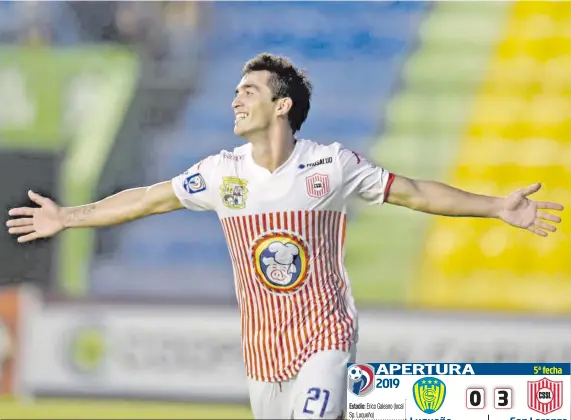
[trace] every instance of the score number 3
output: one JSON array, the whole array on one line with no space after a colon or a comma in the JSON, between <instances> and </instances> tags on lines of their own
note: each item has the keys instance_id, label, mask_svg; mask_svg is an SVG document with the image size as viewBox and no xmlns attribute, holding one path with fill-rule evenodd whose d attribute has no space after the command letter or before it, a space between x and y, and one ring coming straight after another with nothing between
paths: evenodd
<instances>
[{"instance_id":1,"label":"score number 3","mask_svg":"<svg viewBox=\"0 0 571 420\"><path fill-rule=\"evenodd\" d=\"M494 391L494 408L499 409L511 409L513 400L512 399L512 388L496 388Z\"/></svg>"}]
</instances>

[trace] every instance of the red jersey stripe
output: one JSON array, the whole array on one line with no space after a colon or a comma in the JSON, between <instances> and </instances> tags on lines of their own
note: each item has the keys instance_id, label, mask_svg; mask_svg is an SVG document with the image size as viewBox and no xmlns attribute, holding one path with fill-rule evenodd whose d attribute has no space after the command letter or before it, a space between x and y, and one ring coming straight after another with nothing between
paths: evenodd
<instances>
[{"instance_id":1,"label":"red jersey stripe","mask_svg":"<svg viewBox=\"0 0 571 420\"><path fill-rule=\"evenodd\" d=\"M348 280L343 265L343 260L346 217L341 212L329 211L306 210L230 217L222 220L223 230L227 240L236 279L237 296L242 319L243 347L247 375L254 379L271 382L288 380L295 376L304 362L316 351L338 349L348 351L353 341L355 309L349 294Z\"/></svg>"}]
</instances>

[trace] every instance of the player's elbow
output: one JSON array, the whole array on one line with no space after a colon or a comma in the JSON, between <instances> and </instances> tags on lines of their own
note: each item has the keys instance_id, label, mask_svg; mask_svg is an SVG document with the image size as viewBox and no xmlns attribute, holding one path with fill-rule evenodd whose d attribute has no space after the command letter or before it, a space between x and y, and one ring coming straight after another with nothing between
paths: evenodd
<instances>
[{"instance_id":1,"label":"player's elbow","mask_svg":"<svg viewBox=\"0 0 571 420\"><path fill-rule=\"evenodd\" d=\"M389 193L388 199L387 201L391 204L411 209L417 211L423 211L427 209L429 205L428 197L420 186L418 181L402 177L396 176Z\"/></svg>"}]
</instances>

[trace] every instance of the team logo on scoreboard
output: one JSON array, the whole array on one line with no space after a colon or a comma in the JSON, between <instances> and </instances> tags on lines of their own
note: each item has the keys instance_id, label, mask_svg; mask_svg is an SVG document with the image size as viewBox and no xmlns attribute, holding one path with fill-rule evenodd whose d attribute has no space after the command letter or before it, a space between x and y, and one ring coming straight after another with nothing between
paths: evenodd
<instances>
[{"instance_id":1,"label":"team logo on scoreboard","mask_svg":"<svg viewBox=\"0 0 571 420\"><path fill-rule=\"evenodd\" d=\"M248 181L235 177L223 177L223 183L220 188L223 204L227 207L233 209L241 209L245 208L246 204L248 189L246 188Z\"/></svg>"},{"instance_id":2,"label":"team logo on scoreboard","mask_svg":"<svg viewBox=\"0 0 571 420\"><path fill-rule=\"evenodd\" d=\"M252 260L259 280L271 291L278 294L289 293L299 290L308 277L309 271L309 249L302 238L290 232L273 232L263 235L254 241L252 249Z\"/></svg>"},{"instance_id":3,"label":"team logo on scoreboard","mask_svg":"<svg viewBox=\"0 0 571 420\"><path fill-rule=\"evenodd\" d=\"M329 193L329 179L328 175L319 174L315 174L310 176L306 177L306 182L307 194L312 197L319 198L323 197Z\"/></svg>"},{"instance_id":4,"label":"team logo on scoreboard","mask_svg":"<svg viewBox=\"0 0 571 420\"><path fill-rule=\"evenodd\" d=\"M418 380L413 386L413 396L417 406L423 412L427 414L432 414L438 411L443 404L446 396L446 385L440 380L433 377L425 377Z\"/></svg>"},{"instance_id":5,"label":"team logo on scoreboard","mask_svg":"<svg viewBox=\"0 0 571 420\"><path fill-rule=\"evenodd\" d=\"M347 375L348 377L348 390L353 394L357 396L365 396L372 392L375 387L374 385L375 375L375 371L373 367L367 364L354 364L349 367Z\"/></svg>"},{"instance_id":6,"label":"team logo on scoreboard","mask_svg":"<svg viewBox=\"0 0 571 420\"><path fill-rule=\"evenodd\" d=\"M544 415L548 414L561 409L563 402L563 381L552 381L546 378L544 378L538 381L528 381L528 407L533 410Z\"/></svg>"}]
</instances>

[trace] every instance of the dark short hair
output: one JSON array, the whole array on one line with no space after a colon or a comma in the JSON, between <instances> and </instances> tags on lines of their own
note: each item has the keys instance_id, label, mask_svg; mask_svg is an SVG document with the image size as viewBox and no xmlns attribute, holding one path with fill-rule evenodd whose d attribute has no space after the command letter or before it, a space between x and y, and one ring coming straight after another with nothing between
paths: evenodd
<instances>
[{"instance_id":1,"label":"dark short hair","mask_svg":"<svg viewBox=\"0 0 571 420\"><path fill-rule=\"evenodd\" d=\"M312 90L312 85L302 70L295 67L287 58L267 53L262 53L248 61L244 66L242 70L242 75L257 71L268 71L270 74L269 84L273 94L272 100L289 97L293 103L288 115L288 119L293 133L297 132L305 121L310 109L310 102Z\"/></svg>"}]
</instances>

